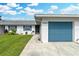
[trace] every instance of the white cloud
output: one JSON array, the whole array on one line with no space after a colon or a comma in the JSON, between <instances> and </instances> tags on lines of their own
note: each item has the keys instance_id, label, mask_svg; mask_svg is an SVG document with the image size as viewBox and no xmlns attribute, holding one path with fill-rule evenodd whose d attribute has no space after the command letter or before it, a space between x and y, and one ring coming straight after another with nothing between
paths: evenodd
<instances>
[{"instance_id":1,"label":"white cloud","mask_svg":"<svg viewBox=\"0 0 79 59\"><path fill-rule=\"evenodd\" d=\"M18 13L17 12L12 10L7 10L9 11L5 11L5 15L6 14L14 15Z\"/></svg>"},{"instance_id":2,"label":"white cloud","mask_svg":"<svg viewBox=\"0 0 79 59\"><path fill-rule=\"evenodd\" d=\"M9 6L5 5L0 5L0 12L4 13L2 14L6 14L15 15L16 13L16 11L11 10L11 8Z\"/></svg>"},{"instance_id":3,"label":"white cloud","mask_svg":"<svg viewBox=\"0 0 79 59\"><path fill-rule=\"evenodd\" d=\"M48 11L49 14L53 14L55 12L51 11Z\"/></svg>"},{"instance_id":4,"label":"white cloud","mask_svg":"<svg viewBox=\"0 0 79 59\"><path fill-rule=\"evenodd\" d=\"M7 6L12 7L19 7L19 4L13 3L7 3Z\"/></svg>"},{"instance_id":5,"label":"white cloud","mask_svg":"<svg viewBox=\"0 0 79 59\"><path fill-rule=\"evenodd\" d=\"M70 5L70 6L61 10L61 14L73 14L73 12L78 11L79 11L79 6L77 5L78 6L74 5Z\"/></svg>"},{"instance_id":6,"label":"white cloud","mask_svg":"<svg viewBox=\"0 0 79 59\"><path fill-rule=\"evenodd\" d=\"M79 4L76 5L79 6Z\"/></svg>"},{"instance_id":7,"label":"white cloud","mask_svg":"<svg viewBox=\"0 0 79 59\"><path fill-rule=\"evenodd\" d=\"M57 10L58 8L59 7L54 5L50 7L50 10Z\"/></svg>"},{"instance_id":8,"label":"white cloud","mask_svg":"<svg viewBox=\"0 0 79 59\"><path fill-rule=\"evenodd\" d=\"M5 5L0 5L0 12L5 12L7 10L11 9L11 8Z\"/></svg>"},{"instance_id":9,"label":"white cloud","mask_svg":"<svg viewBox=\"0 0 79 59\"><path fill-rule=\"evenodd\" d=\"M26 7L25 10L25 12L29 15L33 15L38 13L42 13L44 11L42 9L36 10L38 9L31 9L30 7Z\"/></svg>"},{"instance_id":10,"label":"white cloud","mask_svg":"<svg viewBox=\"0 0 79 59\"><path fill-rule=\"evenodd\" d=\"M38 6L38 3L30 3L32 4L28 4L28 6Z\"/></svg>"},{"instance_id":11,"label":"white cloud","mask_svg":"<svg viewBox=\"0 0 79 59\"><path fill-rule=\"evenodd\" d=\"M20 10L18 13L18 14L25 13L25 11L24 10Z\"/></svg>"},{"instance_id":12,"label":"white cloud","mask_svg":"<svg viewBox=\"0 0 79 59\"><path fill-rule=\"evenodd\" d=\"M48 9L48 13L51 14L53 14L55 10L58 10L58 6L53 5L49 7L51 8Z\"/></svg>"},{"instance_id":13,"label":"white cloud","mask_svg":"<svg viewBox=\"0 0 79 59\"><path fill-rule=\"evenodd\" d=\"M18 10L24 8L22 7L17 7L16 9Z\"/></svg>"},{"instance_id":14,"label":"white cloud","mask_svg":"<svg viewBox=\"0 0 79 59\"><path fill-rule=\"evenodd\" d=\"M25 13L24 10L19 11L22 13Z\"/></svg>"}]
</instances>

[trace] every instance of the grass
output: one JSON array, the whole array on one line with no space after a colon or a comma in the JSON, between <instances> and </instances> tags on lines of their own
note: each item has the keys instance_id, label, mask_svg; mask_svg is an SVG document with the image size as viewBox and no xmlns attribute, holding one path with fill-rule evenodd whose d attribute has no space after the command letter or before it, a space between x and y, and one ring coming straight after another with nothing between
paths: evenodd
<instances>
[{"instance_id":1,"label":"grass","mask_svg":"<svg viewBox=\"0 0 79 59\"><path fill-rule=\"evenodd\" d=\"M0 56L16 56L20 55L20 54L25 46L31 38L33 36L31 35L0 35Z\"/></svg>"}]
</instances>

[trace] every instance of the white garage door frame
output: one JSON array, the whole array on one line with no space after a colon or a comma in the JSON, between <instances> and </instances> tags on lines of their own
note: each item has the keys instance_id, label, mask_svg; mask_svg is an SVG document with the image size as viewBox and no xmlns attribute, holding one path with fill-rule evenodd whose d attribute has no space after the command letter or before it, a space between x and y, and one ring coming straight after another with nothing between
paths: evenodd
<instances>
[{"instance_id":1,"label":"white garage door frame","mask_svg":"<svg viewBox=\"0 0 79 59\"><path fill-rule=\"evenodd\" d=\"M72 41L74 41L75 37L75 24L73 19L71 18L66 19L62 18L57 19L59 18L57 18L53 20L52 18L43 18L41 22L41 32L40 37L41 35L41 41L45 43L46 42L48 42L48 22L72 22ZM60 21L60 19L61 19L61 20ZM63 19L64 19L64 20L63 21Z\"/></svg>"}]
</instances>

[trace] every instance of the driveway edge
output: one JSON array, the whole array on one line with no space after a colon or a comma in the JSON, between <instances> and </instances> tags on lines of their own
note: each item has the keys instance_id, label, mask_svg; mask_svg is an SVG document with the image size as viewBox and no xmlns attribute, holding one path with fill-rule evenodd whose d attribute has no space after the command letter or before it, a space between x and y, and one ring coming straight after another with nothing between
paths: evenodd
<instances>
[{"instance_id":1,"label":"driveway edge","mask_svg":"<svg viewBox=\"0 0 79 59\"><path fill-rule=\"evenodd\" d=\"M22 52L21 51L20 56L25 56L28 51L27 50L29 49L27 49L31 43L32 41L33 40L38 38L37 35L33 35L33 36L30 40L26 45Z\"/></svg>"}]
</instances>

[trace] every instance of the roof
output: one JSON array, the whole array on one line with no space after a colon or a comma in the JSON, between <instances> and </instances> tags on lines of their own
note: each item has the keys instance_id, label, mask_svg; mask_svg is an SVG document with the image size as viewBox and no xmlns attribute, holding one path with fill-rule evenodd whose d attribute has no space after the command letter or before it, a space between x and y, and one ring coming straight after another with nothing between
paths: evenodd
<instances>
[{"instance_id":1,"label":"roof","mask_svg":"<svg viewBox=\"0 0 79 59\"><path fill-rule=\"evenodd\" d=\"M36 13L35 18L40 17L79 17L79 14L37 14Z\"/></svg>"},{"instance_id":2,"label":"roof","mask_svg":"<svg viewBox=\"0 0 79 59\"><path fill-rule=\"evenodd\" d=\"M56 18L59 17L65 17L74 18L72 17L76 18L74 17L78 18L79 16L79 14L37 14L34 16L37 24L40 24L42 19L42 18L51 17L55 18L56 16Z\"/></svg>"},{"instance_id":3,"label":"roof","mask_svg":"<svg viewBox=\"0 0 79 59\"><path fill-rule=\"evenodd\" d=\"M15 21L17 20L1 20L0 23L0 25L35 25L36 23L34 20L30 21L19 20Z\"/></svg>"}]
</instances>

